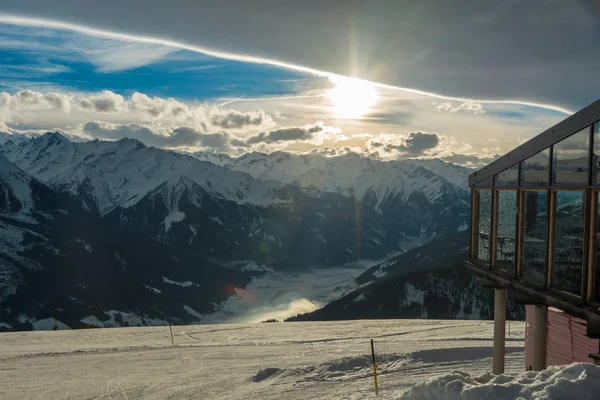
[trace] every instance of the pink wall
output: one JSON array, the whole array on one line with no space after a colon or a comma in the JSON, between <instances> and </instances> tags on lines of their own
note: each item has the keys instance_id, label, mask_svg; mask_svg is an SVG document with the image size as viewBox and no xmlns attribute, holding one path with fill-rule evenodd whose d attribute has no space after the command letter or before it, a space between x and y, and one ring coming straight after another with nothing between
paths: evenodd
<instances>
[{"instance_id":1,"label":"pink wall","mask_svg":"<svg viewBox=\"0 0 600 400\"><path fill-rule=\"evenodd\" d=\"M569 364L573 362L593 362L588 356L591 353L598 353L600 348L600 341L597 339L590 339L585 335L586 329L586 321L572 316L555 308L548 308L548 315L547 358L547 365L560 365ZM529 368L533 363L533 340L534 318L534 306L526 305L526 330L525 345L526 367Z\"/></svg>"}]
</instances>

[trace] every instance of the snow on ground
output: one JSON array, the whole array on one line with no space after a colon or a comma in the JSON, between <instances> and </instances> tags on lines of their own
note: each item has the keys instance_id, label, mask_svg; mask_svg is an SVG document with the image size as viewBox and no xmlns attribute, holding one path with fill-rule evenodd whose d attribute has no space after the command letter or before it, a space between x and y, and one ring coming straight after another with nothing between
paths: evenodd
<instances>
[{"instance_id":1,"label":"snow on ground","mask_svg":"<svg viewBox=\"0 0 600 400\"><path fill-rule=\"evenodd\" d=\"M365 270L365 266L361 264L342 267L314 269L297 272L287 271L272 271L254 279L243 289L237 289L236 294L221 304L215 313L205 316L205 323L220 323L224 322L243 323L249 323L260 322L271 318L282 320L300 313L304 313L313 311L355 287L354 278Z\"/></svg>"},{"instance_id":2,"label":"snow on ground","mask_svg":"<svg viewBox=\"0 0 600 400\"><path fill-rule=\"evenodd\" d=\"M181 281L183 282L178 281L174 281L168 278L163 276L162 279L164 283L181 286L181 287L185 287L196 286L201 287L202 285L189 281Z\"/></svg>"},{"instance_id":3,"label":"snow on ground","mask_svg":"<svg viewBox=\"0 0 600 400\"><path fill-rule=\"evenodd\" d=\"M156 294L161 294L162 292L161 290L151 286L145 285L146 288Z\"/></svg>"},{"instance_id":4,"label":"snow on ground","mask_svg":"<svg viewBox=\"0 0 600 400\"><path fill-rule=\"evenodd\" d=\"M201 320L205 317L192 308L186 305L183 305L184 310L190 314L191 315L195 317L199 320Z\"/></svg>"},{"instance_id":5,"label":"snow on ground","mask_svg":"<svg viewBox=\"0 0 600 400\"><path fill-rule=\"evenodd\" d=\"M287 399L374 399L370 353L370 338L374 339L378 364L380 393L377 399L396 399L423 380L449 375L458 369L475 377L491 371L493 323L487 321L372 320L364 321L173 326L175 347L171 347L169 327L153 327L5 333L0 334L0 398L89 399ZM507 336L506 369L509 374L524 371L524 323L513 323L512 335ZM407 397L435 399L457 398L456 397ZM471 381L460 386L461 377L456 388L464 389ZM576 372L563 374L571 379ZM518 378L524 385L528 378ZM503 398L484 395L488 399ZM483 398L479 395L465 399Z\"/></svg>"},{"instance_id":6,"label":"snow on ground","mask_svg":"<svg viewBox=\"0 0 600 400\"><path fill-rule=\"evenodd\" d=\"M103 320L100 320L96 315L90 315L81 319L80 321L92 327L117 327L122 326L121 323L125 323L128 326L135 326L168 325L168 322L163 320L150 318L146 316L124 311L112 310L105 310L101 316Z\"/></svg>"},{"instance_id":7,"label":"snow on ground","mask_svg":"<svg viewBox=\"0 0 600 400\"><path fill-rule=\"evenodd\" d=\"M185 218L185 213L178 211L171 211L165 218L163 222L165 226L165 232L168 232L170 229L172 224L174 223L183 221Z\"/></svg>"},{"instance_id":8,"label":"snow on ground","mask_svg":"<svg viewBox=\"0 0 600 400\"><path fill-rule=\"evenodd\" d=\"M273 270L271 267L265 264L260 264L260 265L253 261L248 263L243 267L241 269L242 272L272 272Z\"/></svg>"},{"instance_id":9,"label":"snow on ground","mask_svg":"<svg viewBox=\"0 0 600 400\"><path fill-rule=\"evenodd\" d=\"M472 377L466 373L457 371L450 374L433 378L414 386L399 399L412 400L426 400L445 399L449 400L472 399L568 399L588 400L596 399L600 390L600 367L587 363L575 363L564 366L552 366L542 372L528 371L517 376L503 375L495 376L488 373L478 377Z\"/></svg>"}]
</instances>

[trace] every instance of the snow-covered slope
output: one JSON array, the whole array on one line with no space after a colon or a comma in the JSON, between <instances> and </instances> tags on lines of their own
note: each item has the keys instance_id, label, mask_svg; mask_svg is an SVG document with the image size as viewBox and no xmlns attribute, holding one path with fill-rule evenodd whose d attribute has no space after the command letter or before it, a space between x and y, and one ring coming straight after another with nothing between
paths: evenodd
<instances>
[{"instance_id":1,"label":"snow-covered slope","mask_svg":"<svg viewBox=\"0 0 600 400\"><path fill-rule=\"evenodd\" d=\"M470 379L491 371L493 321L376 320L320 323L289 323L173 326L174 347L171 343L169 328L165 326L116 329L64 330L53 332L22 332L1 334L0 351L3 371L0 375L1 392L6 399L102 399L159 400L165 399L252 400L337 400L396 399L421 381L439 377L440 385L418 385L423 391L415 391L413 399L515 400L521 388L522 399L556 399L542 395L568 388L571 400L593 400L598 391L582 392L586 386L594 389L600 368L592 365L538 373L525 371L523 323L514 321L507 336L505 365L506 375L477 380L481 387ZM375 397L369 342L369 338L374 338L380 393ZM510 374L522 373L519 378L510 378ZM463 371L460 377L452 371ZM133 318L123 315L133 323ZM48 321L40 320L38 326Z\"/></svg>"},{"instance_id":2,"label":"snow-covered slope","mask_svg":"<svg viewBox=\"0 0 600 400\"><path fill-rule=\"evenodd\" d=\"M10 162L7 158L0 154L0 212L5 214L19 211L23 213L27 213L31 211L33 204L31 185L31 178L28 176L15 165Z\"/></svg>"},{"instance_id":3,"label":"snow-covered slope","mask_svg":"<svg viewBox=\"0 0 600 400\"><path fill-rule=\"evenodd\" d=\"M443 161L439 159L412 159L406 161L414 165L422 167L445 179L449 182L465 190L469 191L468 180L468 176L473 170L465 167Z\"/></svg>"}]
</instances>

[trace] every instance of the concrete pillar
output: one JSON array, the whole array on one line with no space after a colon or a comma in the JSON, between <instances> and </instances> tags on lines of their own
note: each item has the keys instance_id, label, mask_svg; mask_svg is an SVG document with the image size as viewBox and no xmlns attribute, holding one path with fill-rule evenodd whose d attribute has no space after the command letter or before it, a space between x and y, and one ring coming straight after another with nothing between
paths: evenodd
<instances>
[{"instance_id":1,"label":"concrete pillar","mask_svg":"<svg viewBox=\"0 0 600 400\"><path fill-rule=\"evenodd\" d=\"M506 302L506 289L498 288L495 291L494 318L494 333L493 356L493 374L500 374L504 373L505 359L505 346Z\"/></svg>"},{"instance_id":2,"label":"concrete pillar","mask_svg":"<svg viewBox=\"0 0 600 400\"><path fill-rule=\"evenodd\" d=\"M546 305L535 305L534 320L533 359L533 371L540 371L546 368L547 331L548 309Z\"/></svg>"}]
</instances>

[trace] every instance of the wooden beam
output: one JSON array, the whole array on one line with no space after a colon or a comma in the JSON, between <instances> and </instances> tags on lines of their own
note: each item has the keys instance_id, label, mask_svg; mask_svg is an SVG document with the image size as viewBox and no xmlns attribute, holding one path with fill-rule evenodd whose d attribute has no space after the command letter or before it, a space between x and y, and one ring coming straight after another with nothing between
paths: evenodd
<instances>
[{"instance_id":1,"label":"wooden beam","mask_svg":"<svg viewBox=\"0 0 600 400\"><path fill-rule=\"evenodd\" d=\"M579 318L585 319L588 323L588 336L592 338L600 338L600 311L590 305L582 304L581 299L565 293L562 294L556 291L536 288L524 282L518 281L498 274L490 268L486 268L470 262L466 262L465 265L469 270L478 275L487 281L494 282L489 285L497 285L512 290L516 293L519 293L534 298L538 297L543 304L549 307L555 307Z\"/></svg>"}]
</instances>

